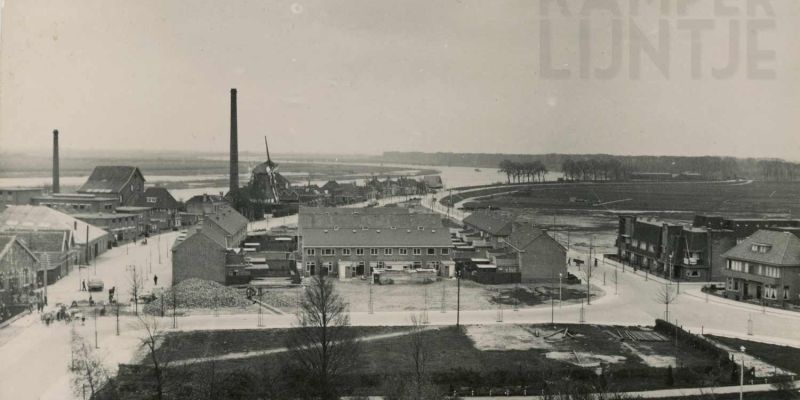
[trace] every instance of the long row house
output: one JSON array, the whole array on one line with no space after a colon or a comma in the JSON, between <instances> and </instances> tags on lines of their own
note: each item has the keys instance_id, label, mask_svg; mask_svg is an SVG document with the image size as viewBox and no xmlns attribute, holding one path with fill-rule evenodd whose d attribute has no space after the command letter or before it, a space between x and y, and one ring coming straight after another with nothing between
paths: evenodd
<instances>
[{"instance_id":1,"label":"long row house","mask_svg":"<svg viewBox=\"0 0 800 400\"><path fill-rule=\"evenodd\" d=\"M444 225L440 215L412 208L399 207L377 208L327 208L301 207L299 212L298 231L302 273L306 276L325 274L344 279L352 278L377 279L389 276L393 279L415 279L421 277L431 278L440 275L452 275L454 270L453 246L448 229Z\"/></svg>"}]
</instances>

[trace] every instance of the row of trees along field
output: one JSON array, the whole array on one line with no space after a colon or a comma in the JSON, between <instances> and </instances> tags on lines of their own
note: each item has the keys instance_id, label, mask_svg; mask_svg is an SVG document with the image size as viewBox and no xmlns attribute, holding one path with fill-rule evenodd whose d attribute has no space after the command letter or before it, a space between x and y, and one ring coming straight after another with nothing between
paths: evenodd
<instances>
[{"instance_id":1,"label":"row of trees along field","mask_svg":"<svg viewBox=\"0 0 800 400\"><path fill-rule=\"evenodd\" d=\"M592 179L596 174L596 179L626 179L630 173L638 172L679 174L687 172L698 173L707 179L716 180L741 178L788 181L800 181L800 164L777 159L740 158L711 156L628 156L601 154L510 154L464 153L386 152L378 159L383 162L393 162L411 164L470 167L475 168L496 168L503 162L508 161L519 166L539 162L546 171L563 171L568 179ZM527 175L523 172L512 172L507 175L510 180L532 179L533 175ZM574 166L568 171L563 170L568 166Z\"/></svg>"},{"instance_id":2,"label":"row of trees along field","mask_svg":"<svg viewBox=\"0 0 800 400\"><path fill-rule=\"evenodd\" d=\"M515 162L508 160L503 160L498 167L500 172L506 174L508 182L511 183L513 178L513 182L521 182L544 181L544 178L548 171L542 162L538 161L526 162Z\"/></svg>"}]
</instances>

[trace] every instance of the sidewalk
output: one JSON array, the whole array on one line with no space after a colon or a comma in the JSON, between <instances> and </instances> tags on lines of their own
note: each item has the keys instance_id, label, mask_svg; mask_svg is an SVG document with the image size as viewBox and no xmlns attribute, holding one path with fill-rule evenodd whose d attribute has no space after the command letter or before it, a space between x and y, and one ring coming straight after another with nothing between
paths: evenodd
<instances>
[{"instance_id":1,"label":"sidewalk","mask_svg":"<svg viewBox=\"0 0 800 400\"><path fill-rule=\"evenodd\" d=\"M705 395L735 394L740 392L740 386L724 386L713 388L685 388L667 389L648 391L628 392L620 393L624 396L628 396L634 398L642 398L647 399L660 398L683 397ZM545 400L546 396L479 396L473 397L460 394L461 397L477 400L509 399L522 400ZM757 384L755 385L746 385L741 388L742 392L747 393L769 392L776 390L771 384ZM800 382L795 382L795 389L800 388Z\"/></svg>"}]
</instances>

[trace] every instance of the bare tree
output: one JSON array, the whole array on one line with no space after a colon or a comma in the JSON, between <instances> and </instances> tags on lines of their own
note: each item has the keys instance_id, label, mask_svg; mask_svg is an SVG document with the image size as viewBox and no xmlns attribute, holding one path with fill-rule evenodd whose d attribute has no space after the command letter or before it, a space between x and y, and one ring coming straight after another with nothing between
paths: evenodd
<instances>
[{"instance_id":1,"label":"bare tree","mask_svg":"<svg viewBox=\"0 0 800 400\"><path fill-rule=\"evenodd\" d=\"M665 313L664 318L666 321L670 321L669 316L669 308L670 304L674 303L677 297L677 293L672 285L666 283L658 290L656 297L656 301L661 304L665 304Z\"/></svg>"},{"instance_id":2,"label":"bare tree","mask_svg":"<svg viewBox=\"0 0 800 400\"><path fill-rule=\"evenodd\" d=\"M135 308L135 312L138 316L138 299L144 286L144 282L142 273L137 268L135 265L132 265L129 271L130 275L128 276L129 292L133 300Z\"/></svg>"},{"instance_id":3,"label":"bare tree","mask_svg":"<svg viewBox=\"0 0 800 400\"><path fill-rule=\"evenodd\" d=\"M146 351L149 358L152 364L153 371L156 387L156 398L159 400L163 399L165 389L166 375L165 373L169 363L167 359L160 355L157 351L161 343L163 333L159 325L158 319L153 316L140 316L138 320L144 332L141 342Z\"/></svg>"},{"instance_id":4,"label":"bare tree","mask_svg":"<svg viewBox=\"0 0 800 400\"><path fill-rule=\"evenodd\" d=\"M313 397L327 400L339 398L337 392L341 386L340 376L355 365L359 355L360 346L353 330L348 328L349 324L348 305L336 291L332 281L323 274L318 274L305 289L303 296L300 301L298 312L298 327L287 340L289 353L288 361L297 372L304 375L306 384L304 388Z\"/></svg>"},{"instance_id":5,"label":"bare tree","mask_svg":"<svg viewBox=\"0 0 800 400\"><path fill-rule=\"evenodd\" d=\"M72 381L73 393L78 397L86 397L87 391L91 398L95 398L98 390L108 383L110 374L103 364L102 361L94 351L92 347L87 345L84 339L73 331L71 341L73 359L70 369L72 376Z\"/></svg>"},{"instance_id":6,"label":"bare tree","mask_svg":"<svg viewBox=\"0 0 800 400\"><path fill-rule=\"evenodd\" d=\"M410 344L409 348L410 352L408 358L411 364L413 372L413 383L412 390L408 393L407 398L417 400L421 400L440 397L435 391L435 386L431 384L428 369L429 362L431 355L430 348L426 342L424 332L427 330L424 316L417 317L415 314L410 317L411 323Z\"/></svg>"}]
</instances>

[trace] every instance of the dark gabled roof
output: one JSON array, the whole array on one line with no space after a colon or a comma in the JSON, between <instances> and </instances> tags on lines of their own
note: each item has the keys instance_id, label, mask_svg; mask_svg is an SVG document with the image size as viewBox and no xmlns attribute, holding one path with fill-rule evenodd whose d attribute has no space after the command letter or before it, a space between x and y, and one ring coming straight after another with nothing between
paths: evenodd
<instances>
[{"instance_id":1,"label":"dark gabled roof","mask_svg":"<svg viewBox=\"0 0 800 400\"><path fill-rule=\"evenodd\" d=\"M66 251L65 243L69 238L69 231L17 231L15 232L6 232L6 234L12 234L16 235L17 239L25 244L25 246L33 252L40 253L46 252L51 253L58 253Z\"/></svg>"},{"instance_id":2,"label":"dark gabled roof","mask_svg":"<svg viewBox=\"0 0 800 400\"><path fill-rule=\"evenodd\" d=\"M452 247L449 232L443 227L428 227L423 230L411 229L370 228L365 230L361 229L323 229L319 228L303 229L303 247L448 247Z\"/></svg>"},{"instance_id":3,"label":"dark gabled roof","mask_svg":"<svg viewBox=\"0 0 800 400\"><path fill-rule=\"evenodd\" d=\"M487 211L477 211L472 213L463 220L465 224L495 236L507 236L511 234L512 220L495 212Z\"/></svg>"},{"instance_id":4,"label":"dark gabled roof","mask_svg":"<svg viewBox=\"0 0 800 400\"><path fill-rule=\"evenodd\" d=\"M226 250L225 238L220 236L215 230L204 230L199 226L195 226L188 230L186 238L176 240L176 241L171 249L176 250L185 243L195 241L202 241L210 245L216 245L218 250Z\"/></svg>"},{"instance_id":5,"label":"dark gabled roof","mask_svg":"<svg viewBox=\"0 0 800 400\"><path fill-rule=\"evenodd\" d=\"M160 209L176 209L180 206L176 200L166 188L160 187L150 187L145 190L143 195L136 200L136 206L145 207L150 207ZM148 198L152 198L156 197L156 203L152 203L148 202Z\"/></svg>"},{"instance_id":6,"label":"dark gabled roof","mask_svg":"<svg viewBox=\"0 0 800 400\"><path fill-rule=\"evenodd\" d=\"M428 186L434 188L439 188L443 187L443 183L441 177L438 175L430 175L428 176L424 176L423 178L423 182Z\"/></svg>"},{"instance_id":7,"label":"dark gabled roof","mask_svg":"<svg viewBox=\"0 0 800 400\"><path fill-rule=\"evenodd\" d=\"M138 175L144 180L143 175L137 167L129 166L97 166L84 184L78 190L78 192L85 193L117 193L121 192L125 185L130 181L133 176Z\"/></svg>"},{"instance_id":8,"label":"dark gabled roof","mask_svg":"<svg viewBox=\"0 0 800 400\"><path fill-rule=\"evenodd\" d=\"M443 226L441 216L433 213L411 213L409 209L397 208L324 208L300 207L298 226L305 246L376 247L421 247L425 246L448 247L452 246L448 229Z\"/></svg>"},{"instance_id":9,"label":"dark gabled roof","mask_svg":"<svg viewBox=\"0 0 800 400\"><path fill-rule=\"evenodd\" d=\"M249 221L246 217L243 216L233 209L227 209L211 214L209 214L204 217L203 224L208 223L212 223L218 226L229 235L232 235L246 228Z\"/></svg>"},{"instance_id":10,"label":"dark gabled roof","mask_svg":"<svg viewBox=\"0 0 800 400\"><path fill-rule=\"evenodd\" d=\"M227 200L222 196L214 194L202 194L196 195L191 197L190 199L186 201L186 204L205 203L227 203Z\"/></svg>"},{"instance_id":11,"label":"dark gabled roof","mask_svg":"<svg viewBox=\"0 0 800 400\"><path fill-rule=\"evenodd\" d=\"M397 230L403 228L416 229L420 227L443 227L440 215L432 213L412 213L409 208L395 207L353 208L327 208L301 207L299 212L298 223L299 230L313 228L332 229L336 228L349 229L366 227L376 229L390 229L394 226Z\"/></svg>"},{"instance_id":12,"label":"dark gabled roof","mask_svg":"<svg viewBox=\"0 0 800 400\"><path fill-rule=\"evenodd\" d=\"M782 232L766 230L759 230L731 249L722 255L723 257L772 265L777 266L800 266L800 238L789 232ZM763 254L752 250L753 244L766 245L770 246L769 250Z\"/></svg>"},{"instance_id":13,"label":"dark gabled roof","mask_svg":"<svg viewBox=\"0 0 800 400\"><path fill-rule=\"evenodd\" d=\"M564 249L564 247L544 231L535 227L531 224L515 224L513 231L506 239L505 242L511 246L515 250L524 250L532 243L540 238L544 238L552 241L556 245Z\"/></svg>"}]
</instances>

